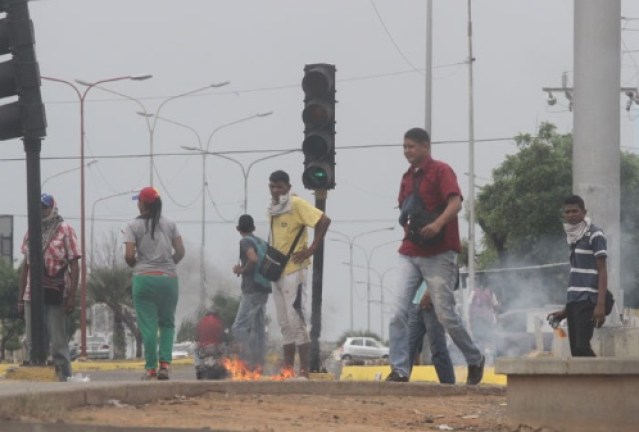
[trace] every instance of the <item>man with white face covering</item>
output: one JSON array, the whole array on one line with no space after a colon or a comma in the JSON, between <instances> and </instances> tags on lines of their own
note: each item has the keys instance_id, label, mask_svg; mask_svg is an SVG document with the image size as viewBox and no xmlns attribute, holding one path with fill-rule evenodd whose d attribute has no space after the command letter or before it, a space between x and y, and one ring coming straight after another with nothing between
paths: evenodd
<instances>
[{"instance_id":1,"label":"man with white face covering","mask_svg":"<svg viewBox=\"0 0 639 432\"><path fill-rule=\"evenodd\" d=\"M607 242L603 231L592 223L586 215L585 203L581 197L574 195L567 198L564 203L562 212L565 220L564 227L571 250L570 260L571 268L566 306L563 310L555 312L549 315L549 319L557 322L567 318L571 354L575 357L595 357L590 343L595 327L600 328L605 321L606 312L605 307L607 287Z\"/></svg>"},{"instance_id":2,"label":"man with white face covering","mask_svg":"<svg viewBox=\"0 0 639 432\"><path fill-rule=\"evenodd\" d=\"M81 257L75 232L58 213L57 203L50 194L45 193L41 194L42 221L42 251L44 263L43 281L44 318L50 350L58 380L65 381L72 374L68 342L68 318L75 308L75 294L78 286L79 270L78 261ZM20 279L18 303L18 313L25 317L26 329L26 358L30 360L31 352L31 295L29 271L29 232L25 234L21 250L25 256Z\"/></svg>"},{"instance_id":3,"label":"man with white face covering","mask_svg":"<svg viewBox=\"0 0 639 432\"><path fill-rule=\"evenodd\" d=\"M270 223L269 244L282 253L287 254L300 233L298 241L280 279L272 285L272 294L283 339L284 369L292 369L294 365L296 345L299 357L299 376L308 377L310 365L310 339L304 315L304 300L306 293L306 270L310 263L310 258L324 238L331 221L324 213L306 201L290 193L291 187L289 175L285 171L279 170L272 173L269 178L269 187L272 199L269 209ZM314 228L314 239L310 246L307 246L307 227Z\"/></svg>"}]
</instances>

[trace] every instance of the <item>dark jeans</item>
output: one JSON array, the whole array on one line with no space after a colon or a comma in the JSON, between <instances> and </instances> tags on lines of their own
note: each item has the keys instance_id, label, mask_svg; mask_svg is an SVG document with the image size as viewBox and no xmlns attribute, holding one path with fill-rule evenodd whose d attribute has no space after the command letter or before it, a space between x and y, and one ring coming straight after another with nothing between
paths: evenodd
<instances>
[{"instance_id":1,"label":"dark jeans","mask_svg":"<svg viewBox=\"0 0 639 432\"><path fill-rule=\"evenodd\" d=\"M410 366L411 373L414 360L417 353L421 351L424 335L428 336L429 344L433 363L440 383L449 384L455 384L455 375L453 366L446 343L446 336L445 331L438 319L433 308L427 309L421 309L419 305L413 305L409 310L408 322L409 334L409 350Z\"/></svg>"},{"instance_id":2,"label":"dark jeans","mask_svg":"<svg viewBox=\"0 0 639 432\"><path fill-rule=\"evenodd\" d=\"M594 325L592 319L593 313L595 306L590 300L567 303L566 308L569 338L572 357L594 357L595 355L590 344L594 331Z\"/></svg>"}]
</instances>

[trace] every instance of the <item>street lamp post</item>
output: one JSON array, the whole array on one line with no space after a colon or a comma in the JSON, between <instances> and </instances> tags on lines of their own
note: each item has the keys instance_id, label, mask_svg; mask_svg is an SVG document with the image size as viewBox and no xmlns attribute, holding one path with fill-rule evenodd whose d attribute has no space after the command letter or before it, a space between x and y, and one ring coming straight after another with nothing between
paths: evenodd
<instances>
[{"instance_id":1,"label":"street lamp post","mask_svg":"<svg viewBox=\"0 0 639 432\"><path fill-rule=\"evenodd\" d=\"M76 80L77 83L86 87L82 92L77 86L70 82L62 79L42 76L41 79L61 83L70 86L75 92L79 99L80 113L80 199L81 216L80 214L81 230L81 253L82 257L81 262L80 287L81 309L80 325L81 331L81 338L80 355L86 358L86 278L87 266L86 262L85 209L85 113L85 101L88 94L91 89L100 84L124 80L143 80L151 78L153 75L131 75L104 79L91 83Z\"/></svg>"},{"instance_id":2,"label":"street lamp post","mask_svg":"<svg viewBox=\"0 0 639 432\"><path fill-rule=\"evenodd\" d=\"M116 197L128 194L136 193L138 190L132 190L109 195L104 197L99 198L95 200L92 206L91 217L91 222L90 245L90 268L93 269L94 267L94 252L95 248L94 241L94 224L95 208L98 203L105 200Z\"/></svg>"},{"instance_id":3,"label":"street lamp post","mask_svg":"<svg viewBox=\"0 0 639 432\"><path fill-rule=\"evenodd\" d=\"M80 169L80 167L77 167L59 172L53 175L48 177L43 181L41 185L41 189L43 188L46 183L52 179L71 172L76 171ZM84 166L88 167L100 161L95 159L90 161Z\"/></svg>"},{"instance_id":4,"label":"street lamp post","mask_svg":"<svg viewBox=\"0 0 639 432\"><path fill-rule=\"evenodd\" d=\"M354 322L353 318L354 314L354 305L353 294L354 290L353 267L353 247L356 246L360 247L366 254L366 251L359 245L355 244L356 239L365 235L385 231L389 231L394 229L394 227L386 227L359 233L352 237L351 237L344 233L331 229L328 231L342 236L347 240L345 241L338 239L330 239L328 240L342 242L348 244L349 248L349 276L350 292L349 296L350 306L350 330L354 330ZM367 316L367 326L370 331L370 308L369 306ZM368 300L370 300L370 289L368 289Z\"/></svg>"},{"instance_id":5,"label":"street lamp post","mask_svg":"<svg viewBox=\"0 0 639 432\"><path fill-rule=\"evenodd\" d=\"M371 262L375 251L380 248L387 245L399 242L399 240L391 240L374 246L368 254L366 254L366 259L367 265L366 263L367 273L367 299L368 297L367 308L368 320L369 322L368 329L370 332L370 278Z\"/></svg>"},{"instance_id":6,"label":"street lamp post","mask_svg":"<svg viewBox=\"0 0 639 432\"><path fill-rule=\"evenodd\" d=\"M154 116L154 125L158 119L186 129L193 133L196 137L198 142L198 147L181 146L185 149L199 151L202 156L202 188L201 193L202 197L201 210L201 236L200 259L200 303L205 305L206 299L206 276L204 263L205 251L205 246L206 192L208 187L206 175L206 158L207 154L216 154L207 152L213 136L219 130L229 126L256 118L268 116L272 114L272 112L260 113L219 126L212 131L208 138L206 148L203 147L202 140L200 135L195 128L180 122L156 115L152 115L144 113L137 113L148 117Z\"/></svg>"},{"instance_id":7,"label":"street lamp post","mask_svg":"<svg viewBox=\"0 0 639 432\"><path fill-rule=\"evenodd\" d=\"M369 284L380 288L380 301L379 299L380 307L380 336L383 341L385 332L384 315L384 306L386 305L384 299L384 291L385 287L384 282L385 277L388 273L388 272L396 269L396 267L391 267L387 269L382 273L373 268L366 268L371 270L378 276L379 280L379 284ZM358 281L357 284L366 284L366 282L362 281ZM372 300L369 302L377 302ZM360 267L359 265L355 267Z\"/></svg>"},{"instance_id":8,"label":"street lamp post","mask_svg":"<svg viewBox=\"0 0 639 432\"><path fill-rule=\"evenodd\" d=\"M150 186L153 186L154 160L153 161L154 143L154 133L161 110L167 103L176 99L192 95L211 88L219 88L230 84L230 81L227 81L219 83L215 83L189 91L170 97L161 102L153 116L154 118L153 122L150 127L150 161L149 159L150 167Z\"/></svg>"}]
</instances>

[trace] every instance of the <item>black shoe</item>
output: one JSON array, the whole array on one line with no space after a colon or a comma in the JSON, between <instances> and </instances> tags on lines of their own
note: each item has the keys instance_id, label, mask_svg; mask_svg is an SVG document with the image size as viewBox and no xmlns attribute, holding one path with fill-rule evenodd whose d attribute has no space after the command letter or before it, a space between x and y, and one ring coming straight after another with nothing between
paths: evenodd
<instances>
[{"instance_id":1,"label":"black shoe","mask_svg":"<svg viewBox=\"0 0 639 432\"><path fill-rule=\"evenodd\" d=\"M468 365L468 369L467 380L466 385L476 385L480 383L483 377L485 361L485 356L482 355L479 365Z\"/></svg>"},{"instance_id":2,"label":"black shoe","mask_svg":"<svg viewBox=\"0 0 639 432\"><path fill-rule=\"evenodd\" d=\"M393 370L386 378L385 381L390 382L408 382L410 378L401 376L397 371Z\"/></svg>"}]
</instances>

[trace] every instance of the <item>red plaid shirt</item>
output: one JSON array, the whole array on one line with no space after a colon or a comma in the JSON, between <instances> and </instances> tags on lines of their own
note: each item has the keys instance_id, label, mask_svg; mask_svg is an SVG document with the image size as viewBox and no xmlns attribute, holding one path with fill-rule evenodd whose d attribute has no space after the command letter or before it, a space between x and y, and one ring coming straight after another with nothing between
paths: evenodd
<instances>
[{"instance_id":1,"label":"red plaid shirt","mask_svg":"<svg viewBox=\"0 0 639 432\"><path fill-rule=\"evenodd\" d=\"M53 236L47 248L44 253L44 263L45 269L48 275L55 275L71 261L81 257L75 232L72 227L63 222ZM21 250L28 264L29 262L28 233L25 234ZM28 274L23 300L30 301L30 275ZM67 271L65 275L65 298L66 293L69 288L69 272Z\"/></svg>"}]
</instances>

